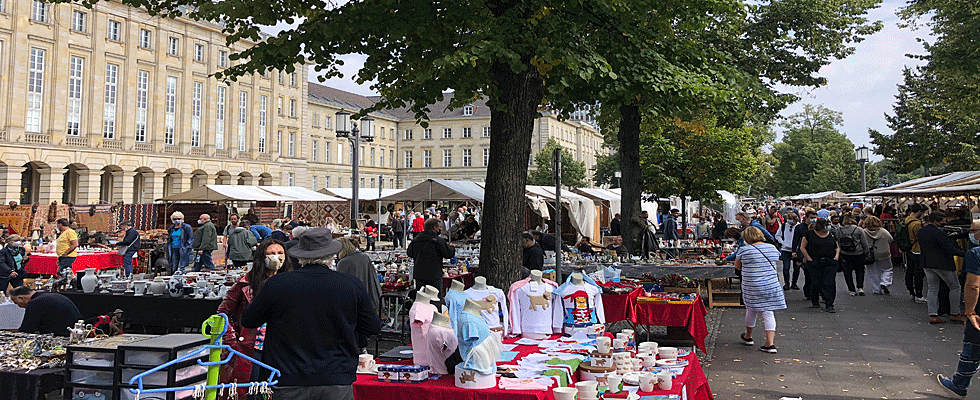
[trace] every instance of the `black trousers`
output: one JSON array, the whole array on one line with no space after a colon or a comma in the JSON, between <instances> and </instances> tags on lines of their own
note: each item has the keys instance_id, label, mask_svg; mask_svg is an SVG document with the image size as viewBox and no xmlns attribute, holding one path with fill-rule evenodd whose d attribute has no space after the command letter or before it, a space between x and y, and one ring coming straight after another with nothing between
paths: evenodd
<instances>
[{"instance_id":1,"label":"black trousers","mask_svg":"<svg viewBox=\"0 0 980 400\"><path fill-rule=\"evenodd\" d=\"M864 261L865 259L863 255L853 255L841 254L840 256L842 260L844 272L845 282L850 292L854 292L858 289L863 289L864 285L865 268ZM856 287L855 284L855 278L856 280Z\"/></svg>"},{"instance_id":2,"label":"black trousers","mask_svg":"<svg viewBox=\"0 0 980 400\"><path fill-rule=\"evenodd\" d=\"M906 253L906 260L905 283L909 294L917 298L923 297L923 291L925 275L921 262L921 255L908 252Z\"/></svg>"},{"instance_id":3,"label":"black trousers","mask_svg":"<svg viewBox=\"0 0 980 400\"><path fill-rule=\"evenodd\" d=\"M395 248L399 248L403 246L405 237L405 232L393 232L392 236L393 240L393 244Z\"/></svg>"},{"instance_id":4,"label":"black trousers","mask_svg":"<svg viewBox=\"0 0 980 400\"><path fill-rule=\"evenodd\" d=\"M836 296L836 279L838 267L838 261L831 259L809 261L806 266L810 271L810 276L814 282L811 286L810 300L814 306L819 306L819 299L822 297L827 308L833 308Z\"/></svg>"}]
</instances>

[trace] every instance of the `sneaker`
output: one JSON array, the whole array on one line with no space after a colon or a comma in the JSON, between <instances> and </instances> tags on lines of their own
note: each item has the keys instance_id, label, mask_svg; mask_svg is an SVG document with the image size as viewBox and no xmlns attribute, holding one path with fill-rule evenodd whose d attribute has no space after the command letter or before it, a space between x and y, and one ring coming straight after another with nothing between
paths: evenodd
<instances>
[{"instance_id":1,"label":"sneaker","mask_svg":"<svg viewBox=\"0 0 980 400\"><path fill-rule=\"evenodd\" d=\"M864 296L866 295L864 290L859 288L857 292L859 296Z\"/></svg>"},{"instance_id":2,"label":"sneaker","mask_svg":"<svg viewBox=\"0 0 980 400\"><path fill-rule=\"evenodd\" d=\"M791 286L791 289L794 290L801 290L799 286L795 284Z\"/></svg>"},{"instance_id":3,"label":"sneaker","mask_svg":"<svg viewBox=\"0 0 980 400\"><path fill-rule=\"evenodd\" d=\"M938 316L930 316L929 320L929 324L942 324L946 323L946 320Z\"/></svg>"},{"instance_id":4,"label":"sneaker","mask_svg":"<svg viewBox=\"0 0 980 400\"><path fill-rule=\"evenodd\" d=\"M825 311L828 313L836 313L836 311L833 306L825 308Z\"/></svg>"},{"instance_id":5,"label":"sneaker","mask_svg":"<svg viewBox=\"0 0 980 400\"><path fill-rule=\"evenodd\" d=\"M818 309L822 307L818 304L813 304L809 307L813 309Z\"/></svg>"},{"instance_id":6,"label":"sneaker","mask_svg":"<svg viewBox=\"0 0 980 400\"><path fill-rule=\"evenodd\" d=\"M952 379L949 378L941 374L937 374L937 380L939 384L951 392L961 397L967 397L967 390L958 388L954 385Z\"/></svg>"},{"instance_id":7,"label":"sneaker","mask_svg":"<svg viewBox=\"0 0 980 400\"><path fill-rule=\"evenodd\" d=\"M924 304L928 303L927 299L923 297L918 297L914 298L914 300L916 303Z\"/></svg>"},{"instance_id":8,"label":"sneaker","mask_svg":"<svg viewBox=\"0 0 980 400\"><path fill-rule=\"evenodd\" d=\"M754 340L751 338L746 338L744 333L740 334L740 336L741 339L743 344L747 346L751 346L754 345Z\"/></svg>"},{"instance_id":9,"label":"sneaker","mask_svg":"<svg viewBox=\"0 0 980 400\"><path fill-rule=\"evenodd\" d=\"M784 291L788 291L790 290L790 286L788 285L784 285L783 288Z\"/></svg>"},{"instance_id":10,"label":"sneaker","mask_svg":"<svg viewBox=\"0 0 980 400\"><path fill-rule=\"evenodd\" d=\"M856 296L858 294L854 291L850 291L849 294L852 297Z\"/></svg>"},{"instance_id":11,"label":"sneaker","mask_svg":"<svg viewBox=\"0 0 980 400\"><path fill-rule=\"evenodd\" d=\"M949 319L950 322L960 324L967 322L967 318L965 316L961 315L951 315Z\"/></svg>"},{"instance_id":12,"label":"sneaker","mask_svg":"<svg viewBox=\"0 0 980 400\"><path fill-rule=\"evenodd\" d=\"M881 285L881 290L885 295L890 294L890 292L887 286L883 285Z\"/></svg>"},{"instance_id":13,"label":"sneaker","mask_svg":"<svg viewBox=\"0 0 980 400\"><path fill-rule=\"evenodd\" d=\"M775 345L770 345L772 346L761 346L760 349L761 351L769 353L777 353L777 349Z\"/></svg>"}]
</instances>

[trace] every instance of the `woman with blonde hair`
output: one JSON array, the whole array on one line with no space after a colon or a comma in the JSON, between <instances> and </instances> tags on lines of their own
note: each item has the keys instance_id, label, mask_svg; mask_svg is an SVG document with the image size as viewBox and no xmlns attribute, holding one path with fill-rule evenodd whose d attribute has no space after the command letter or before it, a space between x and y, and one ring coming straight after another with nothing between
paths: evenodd
<instances>
[{"instance_id":1,"label":"woman with blonde hair","mask_svg":"<svg viewBox=\"0 0 980 400\"><path fill-rule=\"evenodd\" d=\"M336 271L352 275L360 280L366 288L369 296L373 303L373 309L377 310L380 299L381 289L376 268L368 255L358 249L354 243L350 238L344 237L337 240L343 245L337 256L339 261L336 265Z\"/></svg>"},{"instance_id":2,"label":"woman with blonde hair","mask_svg":"<svg viewBox=\"0 0 980 400\"><path fill-rule=\"evenodd\" d=\"M774 343L776 326L774 311L786 308L784 293L780 284L776 265L780 256L780 251L774 246L765 242L765 236L759 228L750 226L742 234L742 238L745 244L738 249L735 262L735 268L741 272L741 288L746 310L745 325L745 333L740 335L743 344L750 346L755 344L752 335L758 317L762 316L765 332L765 343L759 350L770 353L776 353L777 349Z\"/></svg>"},{"instance_id":3,"label":"woman with blonde hair","mask_svg":"<svg viewBox=\"0 0 980 400\"><path fill-rule=\"evenodd\" d=\"M887 229L882 228L882 222L878 217L872 216L868 216L864 221L866 231L869 238L869 246L873 262L867 266L867 280L873 294L890 294L889 288L893 281L893 268L890 248L893 238Z\"/></svg>"},{"instance_id":4,"label":"woman with blonde hair","mask_svg":"<svg viewBox=\"0 0 980 400\"><path fill-rule=\"evenodd\" d=\"M178 271L182 272L190 263L192 251L193 237L193 228L188 224L183 222L184 216L180 211L176 211L170 216L173 223L168 229L167 259L169 263L169 271L171 275Z\"/></svg>"},{"instance_id":5,"label":"woman with blonde hair","mask_svg":"<svg viewBox=\"0 0 980 400\"><path fill-rule=\"evenodd\" d=\"M339 227L334 218L330 216L326 217L326 223L325 228L329 230L331 233L335 233L339 231Z\"/></svg>"}]
</instances>

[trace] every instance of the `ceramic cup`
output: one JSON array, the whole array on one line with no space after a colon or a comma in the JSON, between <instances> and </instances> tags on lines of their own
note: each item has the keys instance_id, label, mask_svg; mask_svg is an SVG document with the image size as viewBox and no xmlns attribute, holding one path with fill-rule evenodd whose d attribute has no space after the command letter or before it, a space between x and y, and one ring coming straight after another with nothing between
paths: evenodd
<instances>
[{"instance_id":1,"label":"ceramic cup","mask_svg":"<svg viewBox=\"0 0 980 400\"><path fill-rule=\"evenodd\" d=\"M614 349L618 351L623 350L625 349L625 345L626 341L622 339L616 339L612 340Z\"/></svg>"},{"instance_id":2,"label":"ceramic cup","mask_svg":"<svg viewBox=\"0 0 980 400\"><path fill-rule=\"evenodd\" d=\"M373 355L369 354L360 354L358 357L358 368L357 366L358 371L369 371L374 368L375 364L373 357Z\"/></svg>"},{"instance_id":3,"label":"ceramic cup","mask_svg":"<svg viewBox=\"0 0 980 400\"><path fill-rule=\"evenodd\" d=\"M659 379L655 374L648 372L643 372L639 374L640 391L645 392L649 392L653 391L658 383Z\"/></svg>"},{"instance_id":4,"label":"ceramic cup","mask_svg":"<svg viewBox=\"0 0 980 400\"><path fill-rule=\"evenodd\" d=\"M673 376L672 372L668 371L663 371L657 375L658 385L659 389L664 390L672 390L672 382Z\"/></svg>"},{"instance_id":5,"label":"ceramic cup","mask_svg":"<svg viewBox=\"0 0 980 400\"><path fill-rule=\"evenodd\" d=\"M633 341L634 337L634 330L630 329L624 329L620 332L627 334L630 341Z\"/></svg>"},{"instance_id":6,"label":"ceramic cup","mask_svg":"<svg viewBox=\"0 0 980 400\"><path fill-rule=\"evenodd\" d=\"M592 399L597 398L598 394L598 381L581 381L575 383L575 387L578 391L577 398L582 399Z\"/></svg>"},{"instance_id":7,"label":"ceramic cup","mask_svg":"<svg viewBox=\"0 0 980 400\"><path fill-rule=\"evenodd\" d=\"M638 351L644 353L651 353L658 354L658 343L654 342L643 342L638 345Z\"/></svg>"},{"instance_id":8,"label":"ceramic cup","mask_svg":"<svg viewBox=\"0 0 980 400\"><path fill-rule=\"evenodd\" d=\"M613 355L613 359L614 363L619 364L629 364L630 362L630 355L627 353L616 353L614 354Z\"/></svg>"},{"instance_id":9,"label":"ceramic cup","mask_svg":"<svg viewBox=\"0 0 980 400\"><path fill-rule=\"evenodd\" d=\"M627 343L629 342L629 334L627 333L621 332L616 334L616 338L619 339L620 339Z\"/></svg>"},{"instance_id":10,"label":"ceramic cup","mask_svg":"<svg viewBox=\"0 0 980 400\"><path fill-rule=\"evenodd\" d=\"M557 387L553 389L553 393L555 400L575 400L578 391L576 388L566 387Z\"/></svg>"},{"instance_id":11,"label":"ceramic cup","mask_svg":"<svg viewBox=\"0 0 980 400\"><path fill-rule=\"evenodd\" d=\"M613 374L608 374L606 378L607 382L606 386L609 392L614 393L619 393L621 390L621 385L623 380L623 376L616 373L611 373Z\"/></svg>"},{"instance_id":12,"label":"ceramic cup","mask_svg":"<svg viewBox=\"0 0 980 400\"><path fill-rule=\"evenodd\" d=\"M608 354L611 350L611 339L605 336L601 336L596 338L597 346L597 351L602 354Z\"/></svg>"},{"instance_id":13,"label":"ceramic cup","mask_svg":"<svg viewBox=\"0 0 980 400\"><path fill-rule=\"evenodd\" d=\"M652 367L656 366L657 357L655 355L651 354L646 354L641 357L642 361L642 366L646 368Z\"/></svg>"},{"instance_id":14,"label":"ceramic cup","mask_svg":"<svg viewBox=\"0 0 980 400\"><path fill-rule=\"evenodd\" d=\"M638 358L635 358L631 359L632 369L635 371L641 371L643 367L642 360Z\"/></svg>"},{"instance_id":15,"label":"ceramic cup","mask_svg":"<svg viewBox=\"0 0 980 400\"><path fill-rule=\"evenodd\" d=\"M678 356L678 352L677 348L671 347L661 347L658 349L658 353L661 359L676 359Z\"/></svg>"}]
</instances>

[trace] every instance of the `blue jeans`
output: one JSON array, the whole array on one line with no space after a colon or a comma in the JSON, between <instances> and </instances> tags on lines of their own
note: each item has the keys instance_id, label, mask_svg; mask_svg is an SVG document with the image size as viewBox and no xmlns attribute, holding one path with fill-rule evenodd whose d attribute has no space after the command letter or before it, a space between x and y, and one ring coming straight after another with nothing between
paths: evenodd
<instances>
[{"instance_id":1,"label":"blue jeans","mask_svg":"<svg viewBox=\"0 0 980 400\"><path fill-rule=\"evenodd\" d=\"M195 272L201 271L203 269L208 269L210 270L215 268L211 254L213 250L201 250L201 254L200 254L198 259L195 263L192 269Z\"/></svg>"},{"instance_id":2,"label":"blue jeans","mask_svg":"<svg viewBox=\"0 0 980 400\"><path fill-rule=\"evenodd\" d=\"M139 245L134 246L130 245L127 250L123 255L123 267L125 271L126 276L131 276L133 271L133 258L136 253L139 249Z\"/></svg>"},{"instance_id":3,"label":"blue jeans","mask_svg":"<svg viewBox=\"0 0 980 400\"><path fill-rule=\"evenodd\" d=\"M962 350L956 373L952 377L954 386L961 389L966 390L969 386L973 377L977 372L980 365L980 333L975 329L971 323L967 322Z\"/></svg>"},{"instance_id":4,"label":"blue jeans","mask_svg":"<svg viewBox=\"0 0 980 400\"><path fill-rule=\"evenodd\" d=\"M70 277L73 273L72 266L76 258L77 257L58 257L57 261L58 273L59 278L66 278Z\"/></svg>"}]
</instances>

